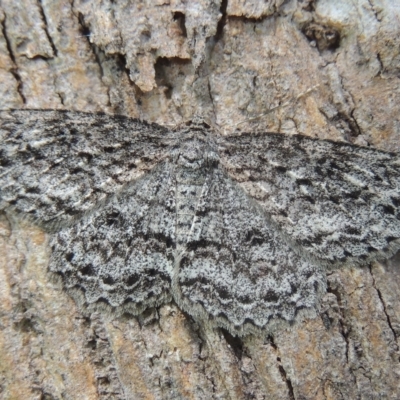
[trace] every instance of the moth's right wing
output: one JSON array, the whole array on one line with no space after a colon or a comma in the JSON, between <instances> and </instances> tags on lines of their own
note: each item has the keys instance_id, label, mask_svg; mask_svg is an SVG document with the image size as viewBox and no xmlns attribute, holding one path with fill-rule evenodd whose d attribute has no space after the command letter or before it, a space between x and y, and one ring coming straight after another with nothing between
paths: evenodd
<instances>
[{"instance_id":1,"label":"moth's right wing","mask_svg":"<svg viewBox=\"0 0 400 400\"><path fill-rule=\"evenodd\" d=\"M324 269L297 254L282 237L274 225L268 221L260 207L236 184L231 181L221 170L215 169L204 201L199 201L193 224L193 229L186 244L186 250L181 256L178 272L172 285L172 290L176 303L197 319L205 317L211 325L225 328L235 335L242 336L251 333L272 332L278 327L291 325L305 316L316 316L319 305L319 300L325 289Z\"/></svg>"},{"instance_id":2,"label":"moth's right wing","mask_svg":"<svg viewBox=\"0 0 400 400\"><path fill-rule=\"evenodd\" d=\"M0 209L10 207L17 212L27 214L30 219L45 227L67 224L112 194L122 189L128 182L136 180L164 159L168 153L171 133L165 128L126 117L57 110L14 110L0 112Z\"/></svg>"},{"instance_id":3,"label":"moth's right wing","mask_svg":"<svg viewBox=\"0 0 400 400\"><path fill-rule=\"evenodd\" d=\"M327 264L362 264L370 261L389 257L400 248L400 155L348 144L314 139L299 135L288 136L281 134L243 134L219 139L219 151L222 164L227 172L264 210L266 214L295 246Z\"/></svg>"}]
</instances>

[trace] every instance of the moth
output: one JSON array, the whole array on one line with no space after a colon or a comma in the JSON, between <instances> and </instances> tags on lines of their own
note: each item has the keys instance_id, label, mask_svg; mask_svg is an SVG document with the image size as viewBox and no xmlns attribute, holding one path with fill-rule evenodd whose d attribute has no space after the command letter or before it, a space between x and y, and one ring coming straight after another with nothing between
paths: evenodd
<instances>
[{"instance_id":1,"label":"moth","mask_svg":"<svg viewBox=\"0 0 400 400\"><path fill-rule=\"evenodd\" d=\"M400 160L398 154L339 142L273 133L242 133L223 137L199 119L172 129L121 116L54 110L12 110L0 112L0 209L19 214L35 223L50 234L51 257L48 270L61 277L65 289L84 307L106 307L116 313L128 312L136 315L148 308L172 301L196 319L228 330L235 335L272 331L282 325L290 325L304 316L317 316L319 299L325 292L326 269L342 266L364 265L372 261L390 257L398 250L400 241Z\"/></svg>"}]
</instances>

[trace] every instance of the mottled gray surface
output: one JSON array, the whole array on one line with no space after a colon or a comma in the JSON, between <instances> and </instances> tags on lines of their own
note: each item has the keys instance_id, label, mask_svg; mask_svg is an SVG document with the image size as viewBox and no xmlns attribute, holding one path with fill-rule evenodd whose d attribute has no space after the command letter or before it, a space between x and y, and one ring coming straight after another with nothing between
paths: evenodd
<instances>
[{"instance_id":1,"label":"mottled gray surface","mask_svg":"<svg viewBox=\"0 0 400 400\"><path fill-rule=\"evenodd\" d=\"M311 139L300 135L286 136L280 134L252 135L244 134L240 136L227 137L220 153L222 164L232 178L238 182L245 192L255 199L284 233L286 237L303 251L329 264L338 265L363 265L371 260L389 257L399 246L398 239L400 235L400 157L396 154L332 141Z\"/></svg>"},{"instance_id":2,"label":"mottled gray surface","mask_svg":"<svg viewBox=\"0 0 400 400\"><path fill-rule=\"evenodd\" d=\"M389 256L399 247L400 164L396 154L335 142L275 134L244 134L225 137L218 135L200 120L171 130L124 117L63 111L16 110L0 112L1 163L0 180L2 208L21 213L52 232L50 270L61 276L66 289L87 306L105 304L117 312L128 311L138 314L145 309L174 299L189 314L240 335L263 329L270 331L282 323L291 324L301 315L316 315L319 299L325 288L325 266L344 264L351 265Z\"/></svg>"}]
</instances>

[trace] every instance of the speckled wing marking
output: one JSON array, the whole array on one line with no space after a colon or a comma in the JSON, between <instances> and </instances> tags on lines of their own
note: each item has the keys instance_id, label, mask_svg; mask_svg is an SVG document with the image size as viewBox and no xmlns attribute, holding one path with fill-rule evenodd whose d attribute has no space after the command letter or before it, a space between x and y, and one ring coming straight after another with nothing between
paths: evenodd
<instances>
[{"instance_id":1,"label":"speckled wing marking","mask_svg":"<svg viewBox=\"0 0 400 400\"><path fill-rule=\"evenodd\" d=\"M198 120L171 130L124 117L63 111L16 110L0 112L0 210L20 213L52 233L50 270L60 276L66 289L81 303L93 308L106 303L116 313L127 311L137 314L147 308L173 300L199 321L209 320L213 326L225 328L237 335L271 331L282 324L291 324L303 315L317 315L319 297L324 293L326 268L332 265L354 265L389 256L398 249L400 238L400 164L398 155L342 143L276 134L247 134L225 137L218 136L205 124Z\"/></svg>"},{"instance_id":2,"label":"speckled wing marking","mask_svg":"<svg viewBox=\"0 0 400 400\"><path fill-rule=\"evenodd\" d=\"M296 254L282 238L274 226L267 221L263 212L238 186L227 178L220 169L214 171L207 199L199 213L202 219L201 232L187 244L186 251L182 258L176 284L179 289L175 291L178 304L192 314L201 316L208 315L213 325L224 327L235 334L247 333L259 328L273 327L282 323L291 324L301 315L315 315L318 300L325 287L325 277L321 268Z\"/></svg>"},{"instance_id":3,"label":"speckled wing marking","mask_svg":"<svg viewBox=\"0 0 400 400\"><path fill-rule=\"evenodd\" d=\"M219 150L222 164L232 179L238 182L245 192L259 203L276 225L295 246L326 264L362 264L375 259L389 257L399 248L400 228L400 157L395 154L343 143L313 139L302 136L287 136L279 134L244 135L227 137L220 141Z\"/></svg>"},{"instance_id":4,"label":"speckled wing marking","mask_svg":"<svg viewBox=\"0 0 400 400\"><path fill-rule=\"evenodd\" d=\"M138 120L101 114L92 114L76 112L49 110L16 110L12 111L0 111L0 166L1 208L11 205L17 212L22 212L41 225L46 226L69 223L112 194L121 190L124 185L139 178L164 159L168 152L168 130L156 125L152 125Z\"/></svg>"},{"instance_id":5,"label":"speckled wing marking","mask_svg":"<svg viewBox=\"0 0 400 400\"><path fill-rule=\"evenodd\" d=\"M61 276L65 287L79 302L89 306L101 302L113 308L118 312L127 311L137 314L149 307L170 301L170 283L172 279L175 235L175 193L169 165L164 162L147 175L110 199L105 206L94 210L72 226L60 230L51 240L52 253L49 270Z\"/></svg>"}]
</instances>

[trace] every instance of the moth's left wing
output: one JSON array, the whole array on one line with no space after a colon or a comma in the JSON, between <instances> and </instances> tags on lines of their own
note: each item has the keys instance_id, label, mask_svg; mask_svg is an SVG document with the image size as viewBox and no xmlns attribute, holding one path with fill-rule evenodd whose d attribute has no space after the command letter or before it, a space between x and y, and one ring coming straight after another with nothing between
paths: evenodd
<instances>
[{"instance_id":1,"label":"moth's left wing","mask_svg":"<svg viewBox=\"0 0 400 400\"><path fill-rule=\"evenodd\" d=\"M78 302L90 308L108 307L119 313L126 311L137 314L150 307L170 301L170 286L173 267L173 252L175 241L175 186L171 170L167 163L163 163L138 181L130 185L117 195L112 197L108 203L86 215L72 226L63 228L52 236L51 243L52 253L50 259L49 270L61 277L64 287Z\"/></svg>"},{"instance_id":2,"label":"moth's left wing","mask_svg":"<svg viewBox=\"0 0 400 400\"><path fill-rule=\"evenodd\" d=\"M13 110L0 112L0 208L10 207L17 212L23 213L31 219L45 227L69 223L109 196L119 191L130 181L134 181L150 170L168 155L171 132L155 124L148 124L136 119L97 113L87 113L57 110Z\"/></svg>"},{"instance_id":3,"label":"moth's left wing","mask_svg":"<svg viewBox=\"0 0 400 400\"><path fill-rule=\"evenodd\" d=\"M298 135L288 136L281 134L243 134L219 139L219 150L222 164L230 176L264 209L266 214L293 244L328 264L359 264L367 261L390 256L400 247L400 159L399 155L378 150L325 140L314 139Z\"/></svg>"}]
</instances>

